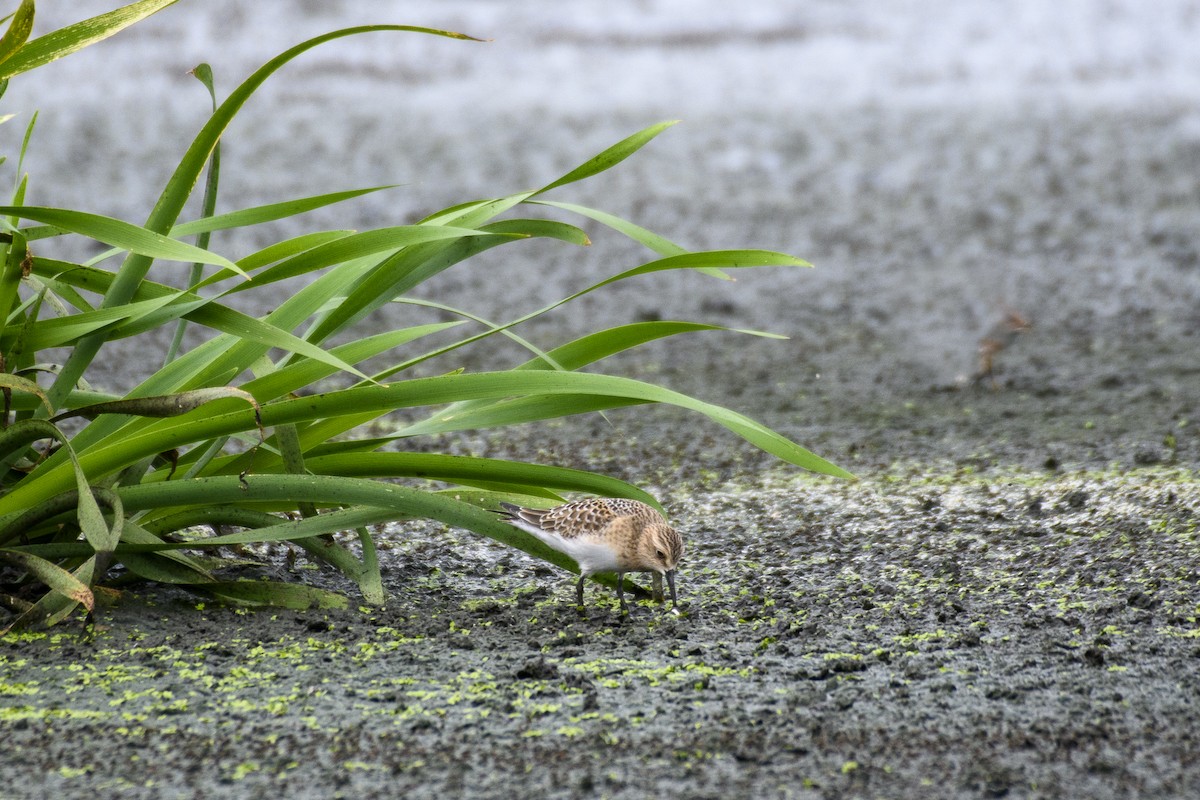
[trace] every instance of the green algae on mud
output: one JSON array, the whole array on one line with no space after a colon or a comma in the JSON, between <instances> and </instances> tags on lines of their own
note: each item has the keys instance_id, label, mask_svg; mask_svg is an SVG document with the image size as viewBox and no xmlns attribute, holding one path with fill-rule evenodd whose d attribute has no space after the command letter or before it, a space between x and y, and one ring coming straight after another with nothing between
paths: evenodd
<instances>
[{"instance_id":1,"label":"green algae on mud","mask_svg":"<svg viewBox=\"0 0 1200 800\"><path fill-rule=\"evenodd\" d=\"M1177 679L1194 665L1200 598L1195 569L1200 491L1189 470L1045 472L1045 474L900 468L850 484L780 473L746 475L737 484L678 489L666 504L689 531L689 557L681 571L682 616L644 602L623 618L608 597L577 611L564 574L460 532L413 524L384 531L388 582L397 600L385 609L296 613L240 610L195 602L183 594L131 592L108 610L90 641L73 631L9 635L0 641L0 675L11 709L3 722L11 751L48 770L40 785L64 792L121 785L138 797L184 794L202 760L201 779L247 792L284 789L299 796L330 781L360 793L441 791L459 784L476 797L519 783L543 788L597 786L634 774L700 787L716 780L744 791L767 791L802 776L813 791L854 791L863 784L915 792L935 783L1021 792L1065 790L1066 786L1178 789L1193 780L1185 762L1170 759L1195 744L1197 691ZM38 743L53 734L107 741L107 761L82 751L39 753ZM1081 754L1082 767L1055 754L1068 745ZM275 552L264 568L286 569L286 559ZM131 760L150 746L154 764ZM308 580L329 580L325 573L301 570ZM949 762L936 754L954 752L970 757Z\"/></svg>"},{"instance_id":2,"label":"green algae on mud","mask_svg":"<svg viewBox=\"0 0 1200 800\"><path fill-rule=\"evenodd\" d=\"M7 785L39 796L122 793L123 798L288 796L643 796L654 791L703 797L1200 797L1200 714L1195 472L1200 456L1196 424L1197 205L1192 201L1197 145L1194 103L1159 92L1122 101L1117 85L1157 75L1162 60L1150 59L1127 76L1076 70L1063 84L1038 80L1010 104L963 96L961 75L949 76L954 97L909 105L912 73L894 72L883 103L798 109L766 103L751 117L716 109L687 126L681 176L651 159L628 172L657 228L697 241L769 240L817 261L803 288L771 274L686 294L651 280L624 295L621 309L595 303L536 332L545 341L569 339L600 317L678 314L789 334L790 342L743 348L707 338L667 351L652 345L612 365L752 416L864 476L854 486L799 478L711 430L666 413L573 420L436 442L443 451L591 468L633 481L662 498L690 537L680 582L689 615L671 620L644 606L620 621L606 592L581 616L570 607L569 577L451 530L393 526L386 558L397 601L382 612L237 613L163 595L127 599L100 614L109 638L137 629L145 646L210 643L213 678L239 667L245 646L219 652L227 637L266 642L344 641L313 660L275 659L277 679L327 694L289 700L280 716L228 708L212 723L198 723L200 704L223 701L203 692L186 713L147 719L137 738L112 736L113 721L61 720L4 722ZM586 255L570 269L531 248L517 268L439 287L439 300L500 319L525 298L608 267ZM485 162L532 176L530 130L540 159L565 160L577 147L552 110L531 129L508 119L481 129ZM1000 358L999 391L953 387L999 301L1033 317L1035 329ZM426 188L451 200L495 178L455 155L418 113L397 158L446 163L446 181ZM3 642L4 682L38 687L41 709L86 648L51 651ZM697 682L582 675L563 663L608 660L732 670ZM391 198L372 214L419 216L438 201L422 191ZM255 163L288 147L308 167L306 138L245 140ZM635 125L639 111L568 119L603 132ZM125 371L149 366L131 344L110 366ZM69 174L104 164L79 162L72 147L56 149ZM719 54L686 36L673 47L705 59ZM75 144L87 145L104 126L78 125ZM245 172L265 187L288 169ZM444 366L486 370L483 354ZM589 38L583 59L606 55L604 44ZM1106 15L1132 32L1137 15ZM312 570L302 580L326 586L331 576ZM917 91L939 86L936 66ZM325 177L340 182L354 158ZM29 670L54 664L53 680Z\"/></svg>"}]
</instances>

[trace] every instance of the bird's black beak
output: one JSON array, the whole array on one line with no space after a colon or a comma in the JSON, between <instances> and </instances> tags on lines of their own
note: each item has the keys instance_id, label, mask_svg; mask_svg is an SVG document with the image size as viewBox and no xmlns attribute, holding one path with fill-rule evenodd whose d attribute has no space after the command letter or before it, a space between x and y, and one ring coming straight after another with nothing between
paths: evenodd
<instances>
[{"instance_id":1,"label":"bird's black beak","mask_svg":"<svg viewBox=\"0 0 1200 800\"><path fill-rule=\"evenodd\" d=\"M670 591L673 608L678 607L675 582L675 570L669 570L665 574Z\"/></svg>"}]
</instances>

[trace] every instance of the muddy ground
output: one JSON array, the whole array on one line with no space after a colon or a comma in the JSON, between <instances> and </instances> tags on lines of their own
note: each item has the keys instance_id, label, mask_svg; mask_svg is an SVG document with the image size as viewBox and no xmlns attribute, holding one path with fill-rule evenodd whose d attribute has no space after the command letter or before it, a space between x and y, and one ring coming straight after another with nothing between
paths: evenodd
<instances>
[{"instance_id":1,"label":"muddy ground","mask_svg":"<svg viewBox=\"0 0 1200 800\"><path fill-rule=\"evenodd\" d=\"M1190 797L1198 787L1195 520L1200 497L1187 473L1155 468L1133 474L881 473L854 484L807 480L780 473L675 494L669 506L690 535L679 616L646 603L622 619L608 590L589 588L587 610L574 610L568 576L458 532L417 529L388 537L387 578L395 597L386 610L315 612L233 610L162 592L131 592L103 615L103 629L89 641L72 627L5 640L7 796L238 797L492 797L527 791L538 796L839 797Z\"/></svg>"},{"instance_id":2,"label":"muddy ground","mask_svg":"<svg viewBox=\"0 0 1200 800\"><path fill-rule=\"evenodd\" d=\"M572 577L462 532L415 524L380 530L388 607L308 612L227 608L198 596L133 586L103 611L91 637L75 624L0 641L4 797L243 798L591 796L602 797L1200 797L1200 545L1197 540L1200 391L1200 118L1190 105L1159 98L1073 103L1065 96L999 104L863 104L793 113L766 105L758 117L694 114L678 137L571 197L624 213L692 247L776 247L814 260L817 270L743 273L735 285L671 274L588 299L579 311L532 327L542 346L606 323L683 317L788 333L784 342L713 333L645 348L606 367L744 410L859 475L858 482L833 481L788 469L704 421L672 410L646 409L427 443L428 447L583 467L627 478L658 494L687 538L679 614L646 602L622 618L610 590L589 585L586 610L572 607ZM536 156L520 119L492 126L470 156L505 170L470 171L400 199L402 215L546 178L655 118L615 114L596 132L580 118L544 121ZM532 245L519 266L504 255L427 290L491 317L636 262L639 254L602 240L582 255ZM1007 305L1030 317L1035 327L999 357L996 387L959 385L974 368L976 342ZM331 572L272 550L245 572L351 591ZM438 163L446 145L415 120L400 164ZM250 142L237 157L253 164L280 144ZM484 369L499 355L483 351L448 366ZM385 224L381 204L356 225Z\"/></svg>"}]
</instances>

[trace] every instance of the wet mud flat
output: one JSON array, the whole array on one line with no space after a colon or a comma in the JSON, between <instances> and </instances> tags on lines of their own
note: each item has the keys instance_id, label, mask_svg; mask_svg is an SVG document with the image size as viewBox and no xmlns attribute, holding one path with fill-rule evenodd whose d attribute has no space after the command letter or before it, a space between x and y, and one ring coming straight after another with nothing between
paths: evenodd
<instances>
[{"instance_id":1,"label":"wet mud flat","mask_svg":"<svg viewBox=\"0 0 1200 800\"><path fill-rule=\"evenodd\" d=\"M728 435L669 410L645 409L429 443L443 450L591 468L634 481L660 496L689 543L680 574L681 614L648 605L621 619L611 592L592 586L582 615L572 605L572 578L464 533L414 524L381 531L388 608L296 611L229 609L193 596L133 587L103 611L92 639L73 626L9 637L0 644L4 797L80 796L145 798L542 796L837 797L1192 797L1200 794L1197 479L1195 324L1195 212L1177 181L1153 182L1154 163L1189 164L1196 147L1170 113L1150 121L1117 115L1098 128L1084 117L975 131L982 139L1048 135L1049 170L1096 190L1046 198L1024 190L1042 157L1036 147L981 178L928 150L929 172L913 172L911 205L868 191L802 201L782 195L744 206L746 230L851 248L811 275L744 279L721 293L670 296L733 327L786 328L791 341L730 345L701 338L648 348L609 367L746 411L859 474L857 483L828 481L786 469ZM996 294L962 271L974 242L1008 269L1006 298L1035 318L1035 329L1001 356L997 386L959 387L954 376L971 368L977 333ZM985 177L995 192L1025 198L961 241L929 227L923 210L933 198L968 197ZM906 129L893 116L865 114L841 131L860 159L879 159L923 140L869 136ZM1066 213L1075 222L1050 256L1012 258L1008 233L1030 214L1049 222ZM245 572L351 590L329 572L274 551L257 554ZM1145 279L1126 292L1121 265L1102 259L1116 236ZM669 313L663 295L644 294L620 307L633 314ZM1021 246L1037 254L1059 233L1037 225ZM695 214L730 227L712 234L729 242L739 222L703 206ZM1140 192L1159 215L1122 210L1120 197ZM947 245L939 258L916 258L939 241ZM1092 154L1075 164L1070 147Z\"/></svg>"},{"instance_id":2,"label":"wet mud flat","mask_svg":"<svg viewBox=\"0 0 1200 800\"><path fill-rule=\"evenodd\" d=\"M582 615L572 605L572 578L462 532L411 524L381 531L388 608L296 611L229 609L190 595L132 587L102 613L92 639L73 626L7 637L0 645L3 797L79 796L145 798L542 796L837 797L1193 797L1200 793L1198 686L1197 412L1195 202L1178 177L1199 151L1180 115L1056 116L961 130L949 122L869 112L832 128L860 164L883 163L907 147L924 156L910 183L829 194L759 194L693 212L723 226L707 234L727 243L773 230L780 246L830 263L799 278L772 274L697 293L617 295L623 314L713 316L728 326L786 330L789 342L687 340L645 349L608 367L746 411L859 474L857 483L828 481L786 469L728 435L669 410L645 409L429 443L443 450L596 469L635 482L660 496L689 543L680 574L681 614L648 605L621 619L611 592L592 586ZM1000 357L997 386L960 387L954 377L972 366L978 332L1000 295L1034 318L1036 328ZM244 572L351 590L329 572L274 551L257 554ZM926 208L945 201L971 220L967 199L986 189L1000 199L959 238L931 225ZM982 174L955 158L990 143L1031 141ZM1046 196L1028 188L1037 176L1071 181L1082 190ZM991 284L969 269L980 251L1005 270ZM796 152L798 168L818 170L825 154ZM500 306L525 289L515 281L491 298Z\"/></svg>"},{"instance_id":3,"label":"wet mud flat","mask_svg":"<svg viewBox=\"0 0 1200 800\"><path fill-rule=\"evenodd\" d=\"M442 450L594 469L638 483L661 498L689 544L680 574L681 613L645 604L623 619L611 591L589 585L583 613L572 607L572 577L462 532L424 525L389 526L378 534L390 601L386 609L239 610L166 589L128 588L100 613L92 636L71 625L0 641L0 797L560 797L1200 797L1200 550L1197 542L1200 289L1200 118L1190 103L1106 93L1079 69L1080 103L1067 92L980 108L965 97L792 110L764 101L756 116L697 110L671 137L572 199L614 210L692 247L768 246L812 259L815 271L753 271L732 284L667 274L622 286L528 332L543 347L603 326L656 318L696 319L790 335L783 343L720 334L652 345L602 366L745 411L860 475L852 484L789 471L728 435L675 412L647 409L428 443ZM550 119L532 135L525 114L498 120L455 161L444 136L415 109L396 158L441 166L448 176L363 214L380 225L499 189L484 164L503 164L515 188L533 185L661 116L635 113ZM645 253L596 247L567 255L533 247L429 288L439 300L499 320L524 304L543 304L645 259ZM358 161L312 160L309 138L241 140L243 163L257 164L268 151L290 156L242 175L278 201L269 181L310 174L320 187L379 183ZM980 336L1007 304L1033 320L1034 328L998 357L997 386L962 387ZM243 573L352 589L302 557L291 569L282 549L252 553ZM484 350L436 368L488 369L497 356ZM113 367L134 371L152 361L132 350ZM397 161L384 174L424 174ZM329 228L365 224L322 218Z\"/></svg>"},{"instance_id":4,"label":"wet mud flat","mask_svg":"<svg viewBox=\"0 0 1200 800\"><path fill-rule=\"evenodd\" d=\"M91 640L72 627L5 638L2 647L6 796L241 797L501 796L524 790L546 796L672 796L1189 797L1200 791L1200 687L1192 678L1200 656L1196 523L1200 494L1186 469L1158 467L1129 472L971 475L900 471L850 485L773 470L737 488L699 487L669 497L669 510L690 528L679 615L646 601L622 618L611 590L589 584L585 610L574 608L571 576L464 533L414 526L381 535L392 599L387 609L331 611L234 610L181 594L130 591L103 614ZM291 577L329 585L332 577L300 561ZM279 553L262 553L266 571L282 578L289 570Z\"/></svg>"}]
</instances>

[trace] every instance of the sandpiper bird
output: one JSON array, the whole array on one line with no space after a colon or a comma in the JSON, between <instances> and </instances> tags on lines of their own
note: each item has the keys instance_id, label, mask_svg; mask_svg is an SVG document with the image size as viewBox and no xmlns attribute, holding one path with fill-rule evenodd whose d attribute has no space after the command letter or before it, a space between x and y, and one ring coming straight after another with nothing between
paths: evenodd
<instances>
[{"instance_id":1,"label":"sandpiper bird","mask_svg":"<svg viewBox=\"0 0 1200 800\"><path fill-rule=\"evenodd\" d=\"M623 577L626 572L653 572L666 576L673 605L677 605L675 582L676 567L683 553L683 542L679 533L651 506L635 500L610 498L593 498L572 502L549 509L524 508L501 502L503 520L533 535L554 549L570 556L578 563L581 575L577 585L577 603L582 606L584 581L594 573L615 572L617 576L617 592L622 610L628 610L623 593Z\"/></svg>"}]
</instances>

